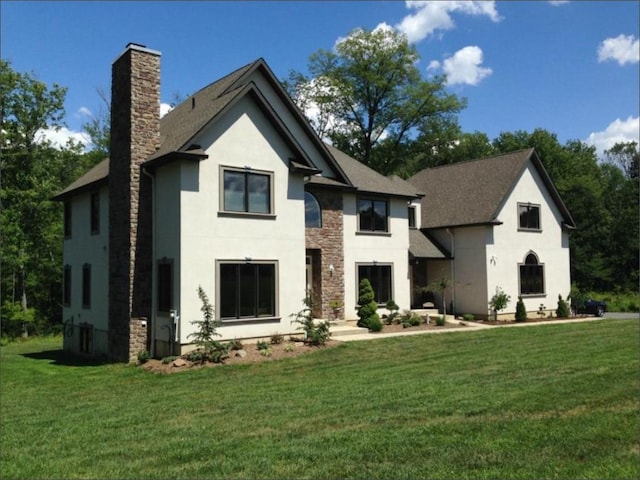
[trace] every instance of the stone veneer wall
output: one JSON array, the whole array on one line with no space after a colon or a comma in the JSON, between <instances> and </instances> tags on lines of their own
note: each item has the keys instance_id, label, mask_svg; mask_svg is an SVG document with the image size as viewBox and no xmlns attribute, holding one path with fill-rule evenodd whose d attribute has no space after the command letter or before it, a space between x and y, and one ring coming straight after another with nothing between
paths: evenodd
<instances>
[{"instance_id":1,"label":"stone veneer wall","mask_svg":"<svg viewBox=\"0 0 640 480\"><path fill-rule=\"evenodd\" d=\"M139 318L144 317L151 318L152 288L152 267L151 182L141 171L140 165L154 153L159 145L160 91L160 53L130 43L125 52L114 62L112 70L111 117L111 135L109 177L109 354L113 361L130 361L138 355L136 349L140 349Z\"/></svg>"},{"instance_id":2,"label":"stone veneer wall","mask_svg":"<svg viewBox=\"0 0 640 480\"><path fill-rule=\"evenodd\" d=\"M317 256L313 256L313 270L315 279L320 278L320 289L322 297L320 302L320 308L314 308L314 315L319 318L331 318L332 314L331 301L337 300L343 303L338 318L344 318L344 298L345 292L344 285L344 242L343 205L342 192L339 190L321 189L311 187L307 190L315 196L319 203L322 211L322 228L305 228L306 248L320 251L320 262ZM330 265L335 267L332 275L329 269ZM318 289L314 283L314 291Z\"/></svg>"}]
</instances>

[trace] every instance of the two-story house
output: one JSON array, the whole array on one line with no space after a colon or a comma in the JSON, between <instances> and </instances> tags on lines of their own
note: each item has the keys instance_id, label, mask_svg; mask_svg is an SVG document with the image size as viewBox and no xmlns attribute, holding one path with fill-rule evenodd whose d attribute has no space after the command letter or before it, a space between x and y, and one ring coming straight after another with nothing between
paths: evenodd
<instances>
[{"instance_id":1,"label":"two-story house","mask_svg":"<svg viewBox=\"0 0 640 480\"><path fill-rule=\"evenodd\" d=\"M499 288L511 297L511 301L502 313L504 317L513 318L518 297L522 297L527 311L535 314L542 304L545 315L556 309L559 294L566 299L570 291L570 269L569 232L575 228L575 223L533 148L501 155L424 170L408 180L425 195L422 201L420 228L440 248L448 262L432 256L426 259L416 254L412 260L413 277L419 285L426 285L442 277L449 279L451 286L447 299L449 311L474 314L478 318L487 318L490 313L488 306L491 299Z\"/></svg>"},{"instance_id":2,"label":"two-story house","mask_svg":"<svg viewBox=\"0 0 640 480\"><path fill-rule=\"evenodd\" d=\"M190 347L194 321L203 319L197 290L201 285L214 306L221 340L295 333L298 326L290 317L301 309L307 292L313 293L315 317L329 318L340 304L340 317L356 318L359 280L369 278L381 305L391 298L404 308L410 308L408 249L408 204L420 198L412 185L398 178L386 178L341 152L321 142L262 59L246 65L194 94L160 119L160 53L131 43L112 65L111 155L55 197L65 204L64 287L65 348L126 361L134 359L138 350L147 348L156 356L172 355Z\"/></svg>"},{"instance_id":3,"label":"two-story house","mask_svg":"<svg viewBox=\"0 0 640 480\"><path fill-rule=\"evenodd\" d=\"M157 357L181 353L193 347L194 321L203 319L198 291L201 286L214 306L220 340L253 338L298 332L291 316L303 308L303 298L312 295L314 317L356 319L359 284L366 277L372 284L380 307L392 299L403 309L423 307L426 285L444 276L454 284L447 311L487 317L489 300L498 286L514 298L522 294L531 312L544 302L550 309L558 294L567 295L570 287L568 232L575 225L534 151L530 150L423 171L407 182L397 177L385 177L321 141L261 58L206 86L160 118L160 52L131 43L112 65L110 156L55 196L64 203L64 349L121 361L134 361L139 350L148 350ZM514 299L506 313L516 310Z\"/></svg>"}]
</instances>

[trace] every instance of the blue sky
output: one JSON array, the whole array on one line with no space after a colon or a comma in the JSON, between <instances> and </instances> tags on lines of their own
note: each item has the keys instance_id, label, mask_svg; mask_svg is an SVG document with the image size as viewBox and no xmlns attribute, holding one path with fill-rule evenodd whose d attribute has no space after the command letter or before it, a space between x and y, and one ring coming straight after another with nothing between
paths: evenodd
<instances>
[{"instance_id":1,"label":"blue sky","mask_svg":"<svg viewBox=\"0 0 640 480\"><path fill-rule=\"evenodd\" d=\"M110 90L110 65L131 41L162 52L162 102L169 103L175 94L187 96L227 73L262 56L280 79L286 77L290 70L306 72L309 56L320 48L329 49L357 27L372 29L384 25L405 33L422 57L418 66L424 76L446 73L449 79L448 90L468 99L468 107L458 116L464 132L484 131L491 140L504 131L544 129L556 134L561 143L578 139L597 146L600 152L617 141L639 141L639 2L633 1L582 2L492 2L442 1L428 2L312 1L196 2L34 2L0 1L1 26L0 53L19 72L32 72L49 85L55 82L68 88L66 103L66 127L58 136L80 136L83 123L102 106L96 89Z\"/></svg>"}]
</instances>

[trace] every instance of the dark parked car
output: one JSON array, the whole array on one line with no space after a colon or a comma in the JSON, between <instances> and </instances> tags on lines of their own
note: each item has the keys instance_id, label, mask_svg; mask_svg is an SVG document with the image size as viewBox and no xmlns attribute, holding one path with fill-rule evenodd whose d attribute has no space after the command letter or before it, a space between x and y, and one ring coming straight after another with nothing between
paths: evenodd
<instances>
[{"instance_id":1,"label":"dark parked car","mask_svg":"<svg viewBox=\"0 0 640 480\"><path fill-rule=\"evenodd\" d=\"M580 314L584 313L588 314L592 314L598 317L603 317L605 312L607 311L607 304L604 302L591 299L586 299L582 304L578 305L574 305L574 309L576 313Z\"/></svg>"}]
</instances>

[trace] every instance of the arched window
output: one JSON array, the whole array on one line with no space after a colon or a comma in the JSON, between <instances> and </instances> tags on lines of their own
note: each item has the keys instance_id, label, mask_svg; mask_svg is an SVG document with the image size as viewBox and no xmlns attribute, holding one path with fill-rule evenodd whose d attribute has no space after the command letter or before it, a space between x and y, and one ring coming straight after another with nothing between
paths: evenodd
<instances>
[{"instance_id":1,"label":"arched window","mask_svg":"<svg viewBox=\"0 0 640 480\"><path fill-rule=\"evenodd\" d=\"M322 218L320 205L318 201L314 195L308 192L305 192L305 227L310 228L318 228L322 226Z\"/></svg>"},{"instance_id":2,"label":"arched window","mask_svg":"<svg viewBox=\"0 0 640 480\"><path fill-rule=\"evenodd\" d=\"M519 265L520 281L520 295L540 295L544 294L544 265L539 262L538 258L534 252L529 252L526 257L524 263Z\"/></svg>"}]
</instances>

